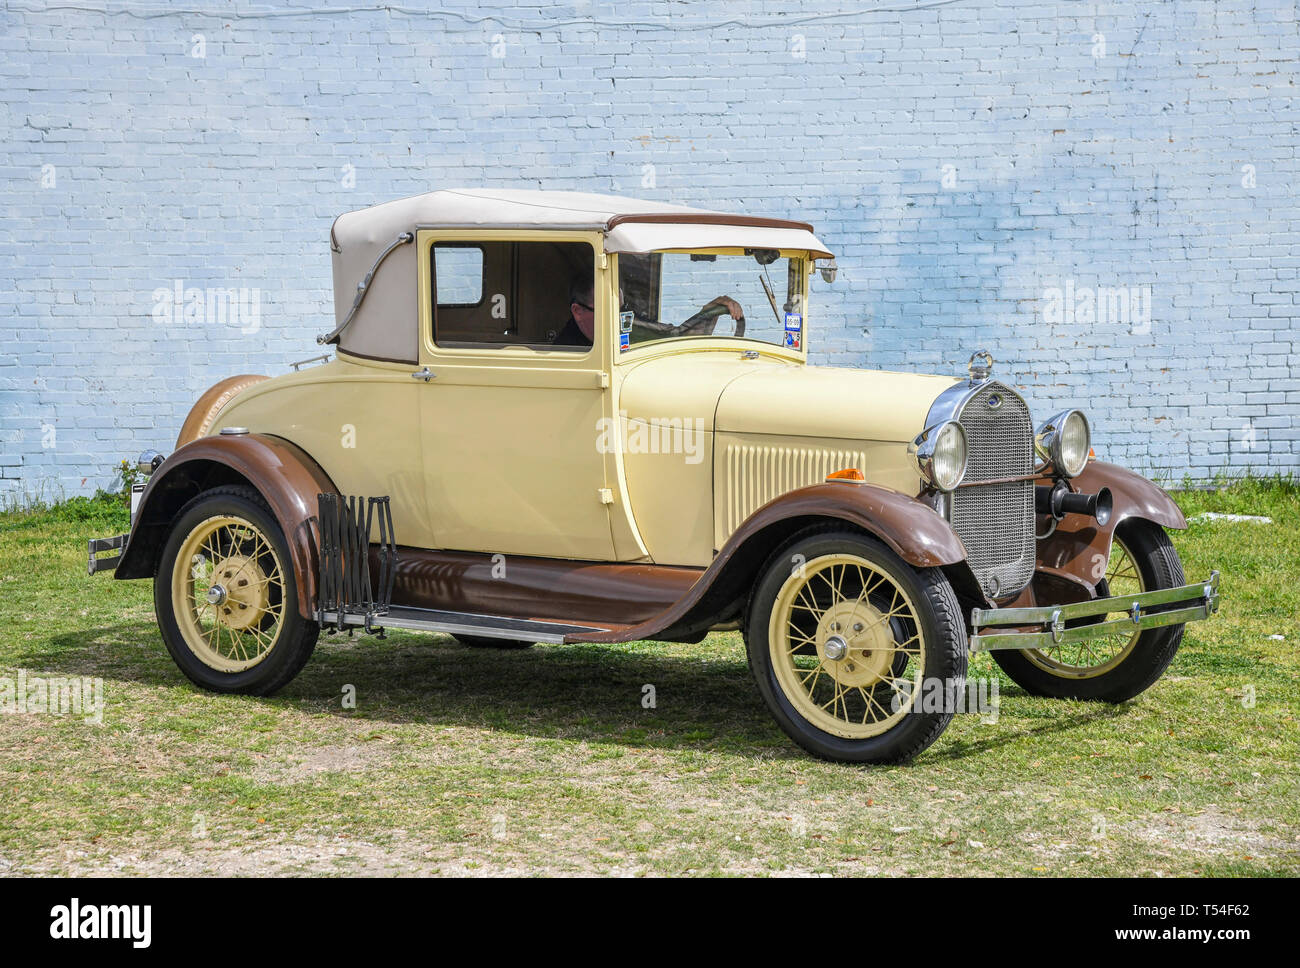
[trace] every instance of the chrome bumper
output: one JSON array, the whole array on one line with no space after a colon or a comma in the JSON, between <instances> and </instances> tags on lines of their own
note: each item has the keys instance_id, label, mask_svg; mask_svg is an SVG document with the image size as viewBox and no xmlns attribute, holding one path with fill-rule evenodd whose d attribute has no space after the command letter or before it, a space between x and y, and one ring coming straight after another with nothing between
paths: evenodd
<instances>
[{"instance_id":1,"label":"chrome bumper","mask_svg":"<svg viewBox=\"0 0 1300 968\"><path fill-rule=\"evenodd\" d=\"M92 576L101 571L108 571L115 570L120 560L120 555L104 558L98 558L97 553L116 550L120 552L124 548L130 534L122 534L106 538L88 539L88 574Z\"/></svg>"},{"instance_id":2,"label":"chrome bumper","mask_svg":"<svg viewBox=\"0 0 1300 968\"><path fill-rule=\"evenodd\" d=\"M1168 589L1057 606L972 610L970 651L986 651L996 649L1043 649L1124 631L1174 625L1208 618L1219 609L1219 572L1215 570L1207 581ZM1067 628L1066 623L1079 619L1107 615L1114 612L1125 612L1123 617ZM1004 628L1008 626L1040 626L1026 630ZM1147 610L1157 606L1162 607L1157 611Z\"/></svg>"}]
</instances>

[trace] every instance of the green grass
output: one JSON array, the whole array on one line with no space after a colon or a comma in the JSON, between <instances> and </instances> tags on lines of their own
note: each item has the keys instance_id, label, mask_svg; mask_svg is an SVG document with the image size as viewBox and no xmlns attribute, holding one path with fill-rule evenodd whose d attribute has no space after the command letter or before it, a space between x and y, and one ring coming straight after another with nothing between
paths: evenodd
<instances>
[{"instance_id":1,"label":"green grass","mask_svg":"<svg viewBox=\"0 0 1300 968\"><path fill-rule=\"evenodd\" d=\"M1300 799L1297 795L1300 615L1300 489L1288 482L1245 481L1222 492L1177 495L1189 514L1206 510L1269 515L1274 524L1196 523L1175 539L1190 578L1223 571L1223 608L1214 621L1191 626L1173 666L1149 692L1119 707L1031 698L1003 677L998 722L961 715L934 746L908 767L859 768L814 761L794 748L768 717L749 678L739 635L715 634L699 645L542 646L520 653L477 652L435 636L323 637L311 664L281 694L269 699L215 696L195 690L168 659L154 623L150 584L85 576L85 538L125 530L125 513L110 497L0 515L0 676L102 676L107 701L102 726L72 716L0 715L0 873L537 873L758 874L1293 875L1300 873ZM999 676L988 655L979 655L971 675ZM641 707L645 684L656 687L657 708ZM355 686L356 709L343 709L343 691Z\"/></svg>"}]
</instances>

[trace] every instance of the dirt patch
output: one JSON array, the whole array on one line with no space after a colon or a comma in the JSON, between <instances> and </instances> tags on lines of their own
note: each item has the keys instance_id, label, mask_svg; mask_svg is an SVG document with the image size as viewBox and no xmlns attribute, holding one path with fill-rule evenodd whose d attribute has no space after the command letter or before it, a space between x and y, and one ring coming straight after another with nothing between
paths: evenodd
<instances>
[{"instance_id":1,"label":"dirt patch","mask_svg":"<svg viewBox=\"0 0 1300 968\"><path fill-rule=\"evenodd\" d=\"M308 781L320 776L335 773L359 773L388 767L391 763L391 753L379 744L328 746L314 749L303 757L259 763L250 773L250 778L259 782L292 783Z\"/></svg>"},{"instance_id":2,"label":"dirt patch","mask_svg":"<svg viewBox=\"0 0 1300 968\"><path fill-rule=\"evenodd\" d=\"M1282 852L1296 852L1298 846L1277 836L1261 832L1257 823L1223 811L1212 805L1198 814L1169 813L1156 817L1154 821L1130 827L1127 832L1141 840L1167 847L1181 848L1204 854L1225 854L1263 857Z\"/></svg>"}]
</instances>

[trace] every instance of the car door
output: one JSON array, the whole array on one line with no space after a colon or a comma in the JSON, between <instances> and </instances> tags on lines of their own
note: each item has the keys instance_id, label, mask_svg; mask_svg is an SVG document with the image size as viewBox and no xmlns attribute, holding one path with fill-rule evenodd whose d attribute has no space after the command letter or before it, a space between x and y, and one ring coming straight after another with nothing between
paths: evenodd
<instances>
[{"instance_id":1,"label":"car door","mask_svg":"<svg viewBox=\"0 0 1300 968\"><path fill-rule=\"evenodd\" d=\"M421 397L421 429L428 509L443 549L607 561L614 557L605 456L598 443L609 380L603 365L608 337L596 326L592 346L556 346L569 318L570 286L574 277L594 278L598 237L584 233L423 230L418 234L422 369L415 374Z\"/></svg>"}]
</instances>

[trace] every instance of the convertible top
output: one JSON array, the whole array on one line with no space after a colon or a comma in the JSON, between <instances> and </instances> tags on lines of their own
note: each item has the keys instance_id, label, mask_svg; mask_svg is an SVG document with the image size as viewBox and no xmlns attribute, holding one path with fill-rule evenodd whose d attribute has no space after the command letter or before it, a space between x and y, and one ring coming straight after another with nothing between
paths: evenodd
<instances>
[{"instance_id":1,"label":"convertible top","mask_svg":"<svg viewBox=\"0 0 1300 968\"><path fill-rule=\"evenodd\" d=\"M806 251L818 257L831 257L808 223L718 212L659 202L575 192L474 189L446 189L389 202L339 216L331 227L336 324L342 324L352 309L358 284L400 235L427 228L468 229L543 229L604 232L606 251L635 253L669 249L732 247L768 248ZM338 339L342 352L374 359L414 362L418 333L409 323L417 314L415 246L400 245L384 261L355 317Z\"/></svg>"}]
</instances>

